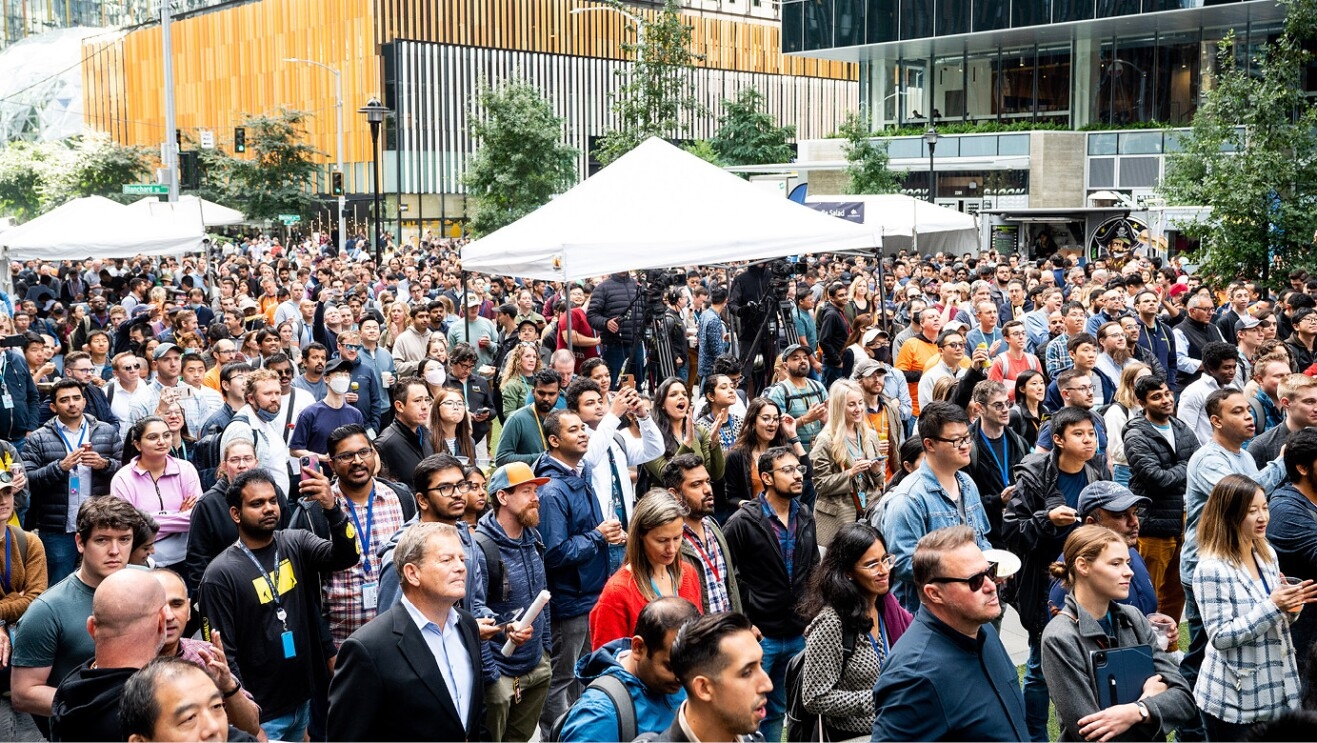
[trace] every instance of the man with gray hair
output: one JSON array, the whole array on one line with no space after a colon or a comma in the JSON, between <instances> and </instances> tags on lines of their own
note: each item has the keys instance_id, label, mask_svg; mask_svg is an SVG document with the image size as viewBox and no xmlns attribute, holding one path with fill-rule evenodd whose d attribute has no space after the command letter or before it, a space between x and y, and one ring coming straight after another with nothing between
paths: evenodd
<instances>
[{"instance_id":1,"label":"man with gray hair","mask_svg":"<svg viewBox=\"0 0 1317 743\"><path fill-rule=\"evenodd\" d=\"M1201 376L1205 349L1209 343L1224 343L1225 339L1220 330L1212 321L1214 310L1212 299L1202 294L1193 294L1186 303L1186 318L1172 329L1176 349L1175 360L1177 389L1183 390Z\"/></svg>"},{"instance_id":2,"label":"man with gray hair","mask_svg":"<svg viewBox=\"0 0 1317 743\"><path fill-rule=\"evenodd\" d=\"M390 740L475 740L486 739L480 638L474 616L455 606L465 596L467 575L462 544L456 527L438 522L420 522L406 529L394 550L403 596L399 603L352 634L340 648L329 693L328 738L341 741Z\"/></svg>"},{"instance_id":3,"label":"man with gray hair","mask_svg":"<svg viewBox=\"0 0 1317 743\"><path fill-rule=\"evenodd\" d=\"M909 629L893 647L874 690L874 707L877 711L872 733L873 740L1028 740L1023 699L1014 666L991 622L1002 614L996 583L996 564L989 562L976 542L975 530L962 524L933 531L919 540L913 559L914 579L922 606ZM991 689L994 693L947 695L940 691L949 688Z\"/></svg>"}]
</instances>

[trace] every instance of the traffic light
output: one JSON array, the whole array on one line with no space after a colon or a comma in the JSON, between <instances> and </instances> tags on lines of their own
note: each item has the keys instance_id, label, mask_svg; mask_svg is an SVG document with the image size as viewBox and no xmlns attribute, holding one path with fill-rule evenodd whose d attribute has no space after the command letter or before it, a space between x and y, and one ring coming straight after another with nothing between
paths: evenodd
<instances>
[{"instance_id":1,"label":"traffic light","mask_svg":"<svg viewBox=\"0 0 1317 743\"><path fill-rule=\"evenodd\" d=\"M181 189L197 190L200 186L200 164L198 153L194 151L179 152L179 180Z\"/></svg>"},{"instance_id":2,"label":"traffic light","mask_svg":"<svg viewBox=\"0 0 1317 743\"><path fill-rule=\"evenodd\" d=\"M235 128L234 135L234 144L235 152L242 153L246 151L245 134L245 128L240 126Z\"/></svg>"},{"instance_id":3,"label":"traffic light","mask_svg":"<svg viewBox=\"0 0 1317 743\"><path fill-rule=\"evenodd\" d=\"M331 173L332 195L336 196L340 196L344 195L344 190L343 173L340 171L334 171Z\"/></svg>"}]
</instances>

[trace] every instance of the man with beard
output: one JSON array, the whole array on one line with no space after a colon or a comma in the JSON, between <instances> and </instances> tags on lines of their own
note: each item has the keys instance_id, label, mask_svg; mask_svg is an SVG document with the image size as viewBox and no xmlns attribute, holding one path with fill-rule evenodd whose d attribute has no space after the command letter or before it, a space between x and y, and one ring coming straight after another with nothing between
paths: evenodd
<instances>
[{"instance_id":1,"label":"man with beard","mask_svg":"<svg viewBox=\"0 0 1317 743\"><path fill-rule=\"evenodd\" d=\"M966 470L978 489L991 528L987 538L994 548L1004 548L1005 543L1002 534L1002 521L1004 505L1014 492L1013 471L1029 452L1029 447L1025 440L1008 427L1010 420L1010 406L1006 386L999 381L985 380L977 384L973 390L972 403L977 412L977 419L970 426L971 446L970 461Z\"/></svg>"},{"instance_id":2,"label":"man with beard","mask_svg":"<svg viewBox=\"0 0 1317 743\"><path fill-rule=\"evenodd\" d=\"M922 311L919 316L920 332L901 344L894 367L904 373L910 388L911 395L915 402L913 413L917 416L922 407L919 402L920 384L925 369L931 360L940 354L941 348L937 342L942 324L941 315L937 309L929 308Z\"/></svg>"},{"instance_id":3,"label":"man with beard","mask_svg":"<svg viewBox=\"0 0 1317 743\"><path fill-rule=\"evenodd\" d=\"M1238 352L1235 347L1223 342L1212 342L1202 348L1201 377L1183 387L1179 402L1178 417L1188 425L1198 438L1199 442L1204 444L1212 438L1212 428L1209 415L1205 412L1205 401L1212 392L1233 385L1238 367Z\"/></svg>"},{"instance_id":4,"label":"man with beard","mask_svg":"<svg viewBox=\"0 0 1317 743\"><path fill-rule=\"evenodd\" d=\"M1119 323L1126 337L1126 347L1133 355L1134 359L1148 366L1152 371L1154 375L1166 379L1166 371L1151 351L1140 344L1142 326L1138 318L1131 315L1127 315L1120 318Z\"/></svg>"},{"instance_id":5,"label":"man with beard","mask_svg":"<svg viewBox=\"0 0 1317 743\"><path fill-rule=\"evenodd\" d=\"M531 605L548 584L540 550L538 487L548 482L548 478L535 477L529 465L514 462L499 468L491 477L487 489L492 509L482 516L476 528L475 539L484 557L487 569L486 606L498 617L509 617ZM530 626L516 633L506 624L491 642L501 646L506 638L513 641L515 649L509 657L499 652L491 654L498 679L486 687L486 725L493 740L526 742L535 734L551 679L549 620L547 612L540 612Z\"/></svg>"},{"instance_id":6,"label":"man with beard","mask_svg":"<svg viewBox=\"0 0 1317 743\"><path fill-rule=\"evenodd\" d=\"M813 439L820 431L827 418L827 391L823 384L808 377L811 371L810 355L803 345L793 344L785 349L781 357L788 376L765 391L764 396L775 403L783 415L790 415L796 420L797 434L807 453L810 449Z\"/></svg>"},{"instance_id":7,"label":"man with beard","mask_svg":"<svg viewBox=\"0 0 1317 743\"><path fill-rule=\"evenodd\" d=\"M238 526L239 539L207 567L198 594L204 621L220 631L232 674L250 691L261 708L261 726L270 740L302 740L310 722L310 697L326 684L328 667L322 637L315 573L347 569L362 560L349 518L335 498L326 477L315 470L303 469L300 496L321 506L330 525L331 540L325 540L304 529L277 530L280 514L275 482L263 467L239 474L227 493L230 515Z\"/></svg>"},{"instance_id":8,"label":"man with beard","mask_svg":"<svg viewBox=\"0 0 1317 743\"><path fill-rule=\"evenodd\" d=\"M664 465L661 476L664 487L686 506L681 554L689 569L694 569L700 581L703 604L707 613L742 610L742 603L738 585L725 536L713 517L715 500L710 478L701 458L695 453L677 454Z\"/></svg>"},{"instance_id":9,"label":"man with beard","mask_svg":"<svg viewBox=\"0 0 1317 743\"><path fill-rule=\"evenodd\" d=\"M532 390L532 402L509 415L501 431L494 463L500 466L515 461L533 465L545 450L547 444L543 426L544 419L553 410L559 399L562 381L558 373L552 370L545 369L536 373Z\"/></svg>"},{"instance_id":10,"label":"man with beard","mask_svg":"<svg viewBox=\"0 0 1317 743\"><path fill-rule=\"evenodd\" d=\"M893 386L898 393L906 389L902 382L890 387L887 382L891 368L886 363L870 359L859 359L853 369L850 378L859 384L865 401L866 415L871 428L879 434L880 448L887 461L886 476L890 478L899 459L899 450L905 438L904 418L901 401L892 395Z\"/></svg>"},{"instance_id":11,"label":"man with beard","mask_svg":"<svg viewBox=\"0 0 1317 743\"><path fill-rule=\"evenodd\" d=\"M1108 378L1114 381L1118 381L1125 366L1133 361L1133 354L1130 350L1125 332L1118 322L1109 322L1104 324L1098 329L1097 336L1099 351L1096 362L1096 368Z\"/></svg>"}]
</instances>

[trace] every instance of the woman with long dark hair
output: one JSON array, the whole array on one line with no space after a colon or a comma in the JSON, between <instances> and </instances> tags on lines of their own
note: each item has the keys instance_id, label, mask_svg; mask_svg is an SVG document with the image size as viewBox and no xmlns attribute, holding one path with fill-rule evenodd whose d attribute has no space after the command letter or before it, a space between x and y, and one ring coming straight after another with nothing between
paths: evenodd
<instances>
[{"instance_id":1,"label":"woman with long dark hair","mask_svg":"<svg viewBox=\"0 0 1317 743\"><path fill-rule=\"evenodd\" d=\"M806 642L803 673L802 698L807 710L820 716L823 732L820 740L842 740L869 734L874 722L873 688L893 646L913 621L891 593L890 572L895 562L878 530L863 522L846 524L839 529L812 576L801 606L801 614L814 618L805 630Z\"/></svg>"},{"instance_id":2,"label":"woman with long dark hair","mask_svg":"<svg viewBox=\"0 0 1317 743\"><path fill-rule=\"evenodd\" d=\"M1038 433L1041 426L1050 416L1050 411L1043 402L1046 395L1047 379L1040 371L1029 370L1022 373L1015 379L1014 394L1015 405L1011 408L1009 426L1027 442L1031 449L1036 446Z\"/></svg>"},{"instance_id":3,"label":"woman with long dark hair","mask_svg":"<svg viewBox=\"0 0 1317 743\"><path fill-rule=\"evenodd\" d=\"M1199 606L1208 643L1201 671L1194 685L1194 699L1201 710L1209 741L1242 740L1253 722L1270 720L1286 710L1300 709L1300 682L1290 626L1307 603L1317 600L1317 585L1310 579L1291 584L1280 575L1276 554L1265 537L1270 514L1265 492L1252 478L1234 473L1223 477L1211 492L1198 523L1197 535L1200 560L1192 576L1192 590Z\"/></svg>"},{"instance_id":4,"label":"woman with long dark hair","mask_svg":"<svg viewBox=\"0 0 1317 743\"><path fill-rule=\"evenodd\" d=\"M701 456L712 481L722 481L725 469L724 453L718 437L711 432L720 429L725 421L725 413L714 420L715 426L708 428L697 425L691 412L692 406L686 383L675 377L669 377L660 384L655 394L652 416L663 436L665 450L662 455L644 465L651 482L660 482L662 468L674 455L691 452Z\"/></svg>"},{"instance_id":5,"label":"woman with long dark hair","mask_svg":"<svg viewBox=\"0 0 1317 743\"><path fill-rule=\"evenodd\" d=\"M1193 718L1197 714L1189 687L1180 674L1176 657L1157 646L1159 633L1137 607L1117 603L1128 598L1131 577L1130 554L1124 537L1105 527L1088 524L1073 531L1064 543L1063 561L1054 563L1049 570L1068 590L1063 608L1045 627L1042 639L1042 665L1050 696L1055 705L1063 741L1101 740L1164 741L1167 733ZM1142 645L1154 648L1154 675L1144 681L1139 701L1103 707L1094 687L1093 652Z\"/></svg>"},{"instance_id":6,"label":"woman with long dark hair","mask_svg":"<svg viewBox=\"0 0 1317 743\"><path fill-rule=\"evenodd\" d=\"M790 443L796 436L796 423L791 416L782 414L776 403L766 397L759 397L750 401L744 421L733 445L726 453L725 484L725 503L717 504L716 510L722 522L739 507L742 501L757 497L764 490L757 471L758 457L772 447L790 446L802 463L807 463L807 453L800 442Z\"/></svg>"}]
</instances>

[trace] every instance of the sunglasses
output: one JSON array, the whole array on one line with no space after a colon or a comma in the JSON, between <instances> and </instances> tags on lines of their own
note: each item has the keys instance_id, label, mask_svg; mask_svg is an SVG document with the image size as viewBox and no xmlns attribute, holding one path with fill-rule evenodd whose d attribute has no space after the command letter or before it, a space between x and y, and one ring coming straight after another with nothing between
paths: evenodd
<instances>
[{"instance_id":1,"label":"sunglasses","mask_svg":"<svg viewBox=\"0 0 1317 743\"><path fill-rule=\"evenodd\" d=\"M965 583L970 590L975 592L980 591L986 579L997 580L998 564L994 562L990 562L987 569L965 578L953 577L937 577L930 580L930 582L937 583Z\"/></svg>"}]
</instances>

